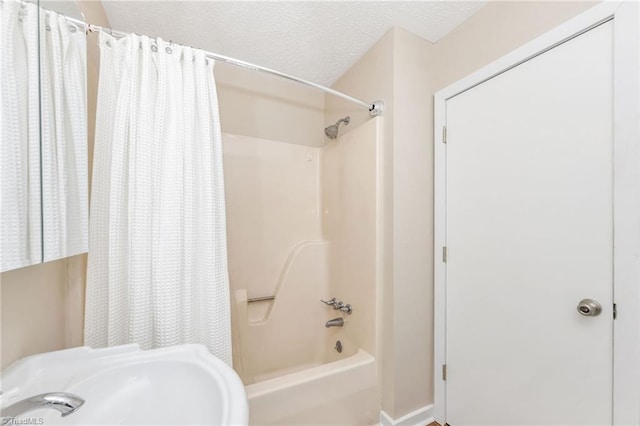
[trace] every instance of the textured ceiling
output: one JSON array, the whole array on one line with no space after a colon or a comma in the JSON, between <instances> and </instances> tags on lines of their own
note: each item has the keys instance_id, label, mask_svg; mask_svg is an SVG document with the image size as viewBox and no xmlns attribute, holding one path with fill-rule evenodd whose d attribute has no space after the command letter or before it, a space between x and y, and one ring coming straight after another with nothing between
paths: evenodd
<instances>
[{"instance_id":1,"label":"textured ceiling","mask_svg":"<svg viewBox=\"0 0 640 426\"><path fill-rule=\"evenodd\" d=\"M401 27L427 40L435 42L469 17L484 5L484 1L244 1L154 1L102 0L111 25L114 29L148 35L215 52L295 75L325 85L331 85L347 70L392 26Z\"/></svg>"}]
</instances>

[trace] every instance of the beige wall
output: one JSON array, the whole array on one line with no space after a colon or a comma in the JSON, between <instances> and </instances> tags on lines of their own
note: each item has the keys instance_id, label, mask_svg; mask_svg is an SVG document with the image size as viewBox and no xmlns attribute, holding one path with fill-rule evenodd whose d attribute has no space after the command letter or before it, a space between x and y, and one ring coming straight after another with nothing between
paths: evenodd
<instances>
[{"instance_id":1,"label":"beige wall","mask_svg":"<svg viewBox=\"0 0 640 426\"><path fill-rule=\"evenodd\" d=\"M472 17L436 43L433 48L436 59L436 74L435 89L439 90L488 64L538 36L568 20L597 3L592 1L492 1L473 15Z\"/></svg>"},{"instance_id":2,"label":"beige wall","mask_svg":"<svg viewBox=\"0 0 640 426\"><path fill-rule=\"evenodd\" d=\"M432 360L433 323L430 308L432 302L433 250L433 203L432 154L433 112L431 103L434 58L431 44L403 30L397 30L394 60L394 94L395 116L393 134L393 293L393 340L395 351L393 364L394 396L392 410L386 412L395 418L420 408L432 399Z\"/></svg>"},{"instance_id":3,"label":"beige wall","mask_svg":"<svg viewBox=\"0 0 640 426\"><path fill-rule=\"evenodd\" d=\"M66 260L61 260L23 268L2 273L2 324L1 328L2 338L2 368L6 367L12 362L23 356L40 352L61 349L65 347L65 306L66 290L65 285L66 276L65 271Z\"/></svg>"}]
</instances>

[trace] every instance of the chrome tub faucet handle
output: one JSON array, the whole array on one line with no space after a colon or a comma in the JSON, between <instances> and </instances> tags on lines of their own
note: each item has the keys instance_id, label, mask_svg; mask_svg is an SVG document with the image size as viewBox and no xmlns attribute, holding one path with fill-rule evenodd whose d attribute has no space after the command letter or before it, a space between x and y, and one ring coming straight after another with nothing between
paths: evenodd
<instances>
[{"instance_id":1,"label":"chrome tub faucet handle","mask_svg":"<svg viewBox=\"0 0 640 426\"><path fill-rule=\"evenodd\" d=\"M352 312L352 308L350 304L346 304L342 301L338 301L334 296L333 298L327 301L321 299L321 302L329 306L332 306L334 310L339 310L342 312L350 315Z\"/></svg>"},{"instance_id":2,"label":"chrome tub faucet handle","mask_svg":"<svg viewBox=\"0 0 640 426\"><path fill-rule=\"evenodd\" d=\"M350 304L340 304L339 308L341 312L345 313L349 315L352 313L352 308Z\"/></svg>"}]
</instances>

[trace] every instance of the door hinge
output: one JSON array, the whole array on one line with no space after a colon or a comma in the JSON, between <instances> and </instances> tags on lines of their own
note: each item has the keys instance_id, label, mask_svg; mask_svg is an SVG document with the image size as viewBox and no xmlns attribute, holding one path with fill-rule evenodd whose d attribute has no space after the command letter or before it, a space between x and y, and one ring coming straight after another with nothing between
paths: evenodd
<instances>
[{"instance_id":1,"label":"door hinge","mask_svg":"<svg viewBox=\"0 0 640 426\"><path fill-rule=\"evenodd\" d=\"M446 144L447 142L447 127L445 126L443 126L442 131L442 142Z\"/></svg>"},{"instance_id":2,"label":"door hinge","mask_svg":"<svg viewBox=\"0 0 640 426\"><path fill-rule=\"evenodd\" d=\"M615 302L613 305L613 319L615 320L617 317L617 305Z\"/></svg>"},{"instance_id":3,"label":"door hinge","mask_svg":"<svg viewBox=\"0 0 640 426\"><path fill-rule=\"evenodd\" d=\"M442 250L442 260L445 264L447 260L447 247L443 247Z\"/></svg>"},{"instance_id":4,"label":"door hinge","mask_svg":"<svg viewBox=\"0 0 640 426\"><path fill-rule=\"evenodd\" d=\"M445 381L446 381L447 373L447 366L448 365L444 364L442 366L442 380Z\"/></svg>"}]
</instances>

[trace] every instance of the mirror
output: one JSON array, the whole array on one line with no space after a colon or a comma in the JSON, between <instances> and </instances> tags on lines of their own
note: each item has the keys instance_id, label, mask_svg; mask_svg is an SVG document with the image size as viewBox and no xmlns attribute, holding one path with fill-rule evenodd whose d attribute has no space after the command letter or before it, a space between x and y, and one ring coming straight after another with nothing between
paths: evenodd
<instances>
[{"instance_id":1,"label":"mirror","mask_svg":"<svg viewBox=\"0 0 640 426\"><path fill-rule=\"evenodd\" d=\"M42 200L43 261L49 261L86 252L88 247L88 182L86 82L86 34L83 26L69 19L74 14L82 18L75 2L52 1L40 0L40 105Z\"/></svg>"},{"instance_id":2,"label":"mirror","mask_svg":"<svg viewBox=\"0 0 640 426\"><path fill-rule=\"evenodd\" d=\"M1 221L2 243L1 271L5 271L86 252L88 247L88 207L86 81L86 35L83 27L74 20L83 17L74 1L31 2L14 0L0 0L1 25L0 34L3 56L0 78L2 153Z\"/></svg>"},{"instance_id":3,"label":"mirror","mask_svg":"<svg viewBox=\"0 0 640 426\"><path fill-rule=\"evenodd\" d=\"M1 150L2 184L1 191L2 271L42 262L42 231L40 179L39 89L38 12L38 5L33 3L4 0L0 5L2 27L0 33L3 60L0 70L1 119L2 143Z\"/></svg>"}]
</instances>

